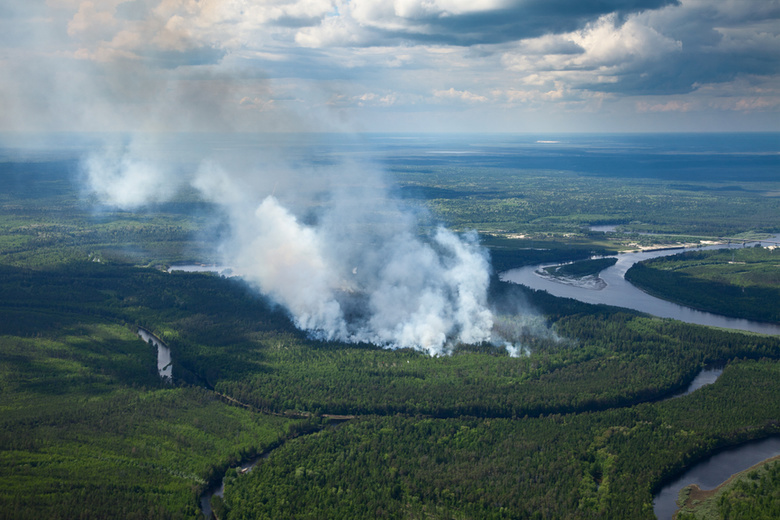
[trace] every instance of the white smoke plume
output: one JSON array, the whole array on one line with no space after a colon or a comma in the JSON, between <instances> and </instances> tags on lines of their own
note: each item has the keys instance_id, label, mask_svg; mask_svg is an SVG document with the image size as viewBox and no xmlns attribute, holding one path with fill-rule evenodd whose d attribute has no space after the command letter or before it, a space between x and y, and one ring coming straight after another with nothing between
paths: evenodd
<instances>
[{"instance_id":1,"label":"white smoke plume","mask_svg":"<svg viewBox=\"0 0 780 520\"><path fill-rule=\"evenodd\" d=\"M296 326L321 339L370 343L393 348L414 348L436 355L445 354L457 343L478 343L491 340L494 319L487 302L490 268L486 252L479 244L476 233L458 235L441 226L427 236L420 235L418 218L402 202L389 196L383 175L371 166L343 162L334 166L292 168L266 159L260 166L223 158L200 159L191 174L162 162L137 159L138 148L129 146L122 153L114 149L89 155L82 164L90 191L106 203L129 209L172 197L178 187L187 186L197 189L205 199L217 204L227 216L230 231L220 245L224 263L231 266L243 279L289 311Z\"/></svg>"},{"instance_id":2,"label":"white smoke plume","mask_svg":"<svg viewBox=\"0 0 780 520\"><path fill-rule=\"evenodd\" d=\"M116 206L126 208L137 207L148 203L168 200L176 194L177 186L171 181L176 178L165 170L163 165L138 156L119 144L105 147L101 152L91 154L84 159L83 170L86 175L89 188L99 199Z\"/></svg>"}]
</instances>

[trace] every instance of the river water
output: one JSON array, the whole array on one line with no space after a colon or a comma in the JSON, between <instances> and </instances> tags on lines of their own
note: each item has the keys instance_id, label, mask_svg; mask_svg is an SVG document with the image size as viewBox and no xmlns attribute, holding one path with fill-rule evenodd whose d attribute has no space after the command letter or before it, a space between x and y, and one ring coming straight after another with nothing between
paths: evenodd
<instances>
[{"instance_id":1,"label":"river water","mask_svg":"<svg viewBox=\"0 0 780 520\"><path fill-rule=\"evenodd\" d=\"M703 490L711 490L730 478L734 474L745 470L762 461L780 454L780 437L772 437L767 439L748 443L719 453L692 467L674 481L663 487L654 498L653 505L654 511L659 520L670 520L678 507L676 503L679 493L682 488L695 483Z\"/></svg>"},{"instance_id":2,"label":"river water","mask_svg":"<svg viewBox=\"0 0 780 520\"><path fill-rule=\"evenodd\" d=\"M206 520L212 519L212 513L211 500L213 496L224 497L225 483L224 477L220 482L219 486L213 489L207 491L200 497L200 504L203 515ZM237 471L241 474L245 474L251 471L260 461L269 457L272 450L269 450L241 464L236 468L232 468L227 471Z\"/></svg>"},{"instance_id":3,"label":"river water","mask_svg":"<svg viewBox=\"0 0 780 520\"><path fill-rule=\"evenodd\" d=\"M157 367L159 376L164 380L172 382L172 361L170 349L157 338L146 330L142 328L139 328L137 334L147 343L152 342L157 349Z\"/></svg>"},{"instance_id":4,"label":"river water","mask_svg":"<svg viewBox=\"0 0 780 520\"><path fill-rule=\"evenodd\" d=\"M687 249L675 249L619 254L617 264L599 273L603 283L593 283L591 279L580 284L573 280L562 280L546 275L543 269L547 264L510 270L500 275L501 280L521 284L536 290L543 290L560 297L572 298L586 303L612 305L640 311L663 318L672 318L689 323L771 334L780 334L780 326L771 324L727 317L699 311L654 297L640 290L625 280L624 275L631 266L643 260L680 253ZM654 497L654 512L660 520L669 520L677 509L676 501L680 490L689 484L697 484L703 489L713 489L734 474L744 470L766 459L780 454L780 437L750 443L719 453L692 467L677 479L666 486ZM716 380L723 371L719 368L710 368L702 371L685 391L672 397L685 395ZM712 249L743 246L726 244L706 247L700 249ZM777 234L772 240L779 240Z\"/></svg>"},{"instance_id":5,"label":"river water","mask_svg":"<svg viewBox=\"0 0 780 520\"><path fill-rule=\"evenodd\" d=\"M718 379L723 372L723 368L718 367L704 368L697 374L693 380L685 390L679 393L669 397L663 400L673 399L687 395L707 385L712 384Z\"/></svg>"},{"instance_id":6,"label":"river water","mask_svg":"<svg viewBox=\"0 0 780 520\"><path fill-rule=\"evenodd\" d=\"M780 325L727 317L700 311L654 297L642 291L624 279L624 275L629 268L636 263L648 259L676 254L693 249L681 248L619 254L617 263L601 272L599 276L603 283L564 283L551 276L544 276L543 268L552 264L546 264L513 269L500 274L500 280L521 284L536 290L544 290L555 296L575 299L586 303L611 305L636 310L664 318L672 318L688 323L748 331L766 334L780 335ZM698 250L742 247L742 245L720 244L695 249ZM779 234L772 240L778 240Z\"/></svg>"},{"instance_id":7,"label":"river water","mask_svg":"<svg viewBox=\"0 0 780 520\"><path fill-rule=\"evenodd\" d=\"M676 254L690 249L679 248L662 250L619 254L617 263L601 272L598 281L588 279L581 283L574 280L561 280L551 276L545 276L543 269L551 264L546 264L510 270L500 274L501 280L521 284L537 290L544 290L556 296L576 299L590 304L604 304L632 309L660 317L677 319L689 323L769 334L780 334L780 326L771 324L732 318L695 310L654 297L636 288L624 278L626 271L637 262L653 258ZM720 453L693 467L679 478L662 489L654 498L654 510L659 519L669 519L677 509L676 501L680 488L695 483L704 489L714 488L733 474L742 471L767 458L780 454L780 437L751 443ZM700 372L685 391L672 397L686 395L705 385L715 382L722 372L722 368L707 368ZM175 266L168 271L213 272L228 276L236 274L226 266L194 264ZM203 495L201 499L201 507L206 518L211 518L210 500L212 495L223 496L224 480L220 487ZM240 468L243 472L249 471L261 457L257 457ZM697 249L714 249L744 246L723 244ZM167 364L170 369L170 351L155 341L158 346L158 352L167 351ZM148 342L149 334L139 329L139 334ZM166 359L158 357L158 370ZM772 240L780 240L780 235L776 235Z\"/></svg>"}]
</instances>

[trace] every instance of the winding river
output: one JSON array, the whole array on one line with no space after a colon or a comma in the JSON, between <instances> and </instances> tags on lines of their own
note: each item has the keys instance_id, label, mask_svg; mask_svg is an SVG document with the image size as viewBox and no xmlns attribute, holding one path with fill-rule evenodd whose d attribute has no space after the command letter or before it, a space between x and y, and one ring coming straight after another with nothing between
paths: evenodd
<instances>
[{"instance_id":1,"label":"winding river","mask_svg":"<svg viewBox=\"0 0 780 520\"><path fill-rule=\"evenodd\" d=\"M681 489L694 483L704 490L710 490L715 488L735 474L745 470L760 462L780 454L780 437L771 437L761 440L752 442L720 452L693 466L675 480L662 488L655 496L653 502L654 512L659 520L670 520L678 507L676 502Z\"/></svg>"},{"instance_id":2,"label":"winding river","mask_svg":"<svg viewBox=\"0 0 780 520\"><path fill-rule=\"evenodd\" d=\"M201 495L200 502L201 510L205 519L209 520L213 518L213 511L211 505L211 500L213 496L224 497L225 482L225 478L223 477L218 487L207 490ZM237 468L240 474L244 474L250 472L261 460L269 457L274 448L273 448L241 464Z\"/></svg>"},{"instance_id":3,"label":"winding river","mask_svg":"<svg viewBox=\"0 0 780 520\"><path fill-rule=\"evenodd\" d=\"M551 265L546 264L510 270L500 274L501 280L521 284L536 290L544 290L555 296L569 298L592 304L604 304L632 309L665 318L672 318L689 323L776 335L780 334L780 325L732 318L696 310L651 296L626 281L624 275L631 266L643 260L680 253L690 249L679 248L619 254L617 263L601 272L598 280L588 277L582 281L561 279L547 275L543 268ZM780 454L780 438L771 438L745 444L719 453L692 467L678 478L665 486L655 495L653 503L656 516L662 520L671 519L677 508L676 499L681 488L696 483L703 489L715 488L733 475L769 458ZM722 368L709 368L701 371L685 391L672 397L680 397L716 380L722 372ZM742 245L722 244L697 249L713 249L743 247ZM772 240L777 241L780 235L776 235Z\"/></svg>"},{"instance_id":4,"label":"winding river","mask_svg":"<svg viewBox=\"0 0 780 520\"><path fill-rule=\"evenodd\" d=\"M536 290L544 290L555 296L575 299L586 303L611 305L636 310L664 318L672 318L688 323L768 334L780 335L780 325L726 317L693 309L654 297L640 290L625 280L624 275L629 268L636 263L648 259L676 254L690 249L677 248L619 254L617 263L601 272L598 278L592 277L580 281L564 280L546 275L542 268L557 264L545 264L510 270L500 274L500 280L521 284ZM664 487L654 498L654 510L659 519L670 519L677 509L676 500L680 489L694 483L705 489L714 488L732 475L768 458L780 454L780 438L771 438L750 443L719 453L692 467L677 479ZM715 382L722 372L722 368L708 368L701 371L685 391L670 398L689 394L702 386ZM139 335L147 342L151 339L158 347L158 367L161 377L168 377L162 371L166 368L170 370L170 351L145 330L139 328ZM201 506L206 519L211 517L210 499L212 495L223 496L224 481L221 486L204 494L201 498ZM169 270L198 271L224 271L222 266L187 265L174 267ZM241 466L241 472L249 472L261 458L267 457L269 453L264 453ZM744 247L740 245L720 244L696 249L714 249ZM221 274L234 275L230 270ZM780 240L780 235L776 235L772 240Z\"/></svg>"},{"instance_id":5,"label":"winding river","mask_svg":"<svg viewBox=\"0 0 780 520\"><path fill-rule=\"evenodd\" d=\"M565 283L554 277L544 275L543 268L558 264L545 264L509 270L500 274L500 279L507 282L518 283L537 290L543 290L555 296L575 299L586 303L611 305L636 310L664 318L671 318L689 323L775 335L780 335L780 325L727 317L697 310L654 297L642 291L624 279L624 275L629 268L636 263L648 259L676 254L693 249L678 248L618 254L618 263L600 272L599 277L604 283L593 283L593 279L582 283ZM722 244L697 248L695 250L708 249L737 248L743 245ZM773 240L777 240L780 235L776 235Z\"/></svg>"}]
</instances>

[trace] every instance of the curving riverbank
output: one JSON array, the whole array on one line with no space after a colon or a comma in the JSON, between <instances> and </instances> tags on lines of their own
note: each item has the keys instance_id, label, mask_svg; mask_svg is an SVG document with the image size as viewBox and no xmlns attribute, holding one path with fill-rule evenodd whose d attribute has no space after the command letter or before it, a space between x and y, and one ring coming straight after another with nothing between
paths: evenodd
<instances>
[{"instance_id":1,"label":"curving riverbank","mask_svg":"<svg viewBox=\"0 0 780 520\"><path fill-rule=\"evenodd\" d=\"M536 290L543 290L557 297L568 298L592 304L603 304L631 309L662 318L671 318L688 323L774 335L780 335L780 325L727 317L711 313L700 311L655 297L637 288L624 278L626 271L636 263L648 259L671 255L690 250L683 248L618 254L616 264L604 270L598 275L603 283L581 285L561 282L554 277L546 276L545 268L562 264L544 264L513 269L501 273L499 277L502 281L520 284ZM738 247L730 244L720 244L696 249L714 249Z\"/></svg>"},{"instance_id":2,"label":"curving riverbank","mask_svg":"<svg viewBox=\"0 0 780 520\"><path fill-rule=\"evenodd\" d=\"M717 506L717 500L740 482L745 482L745 479L752 473L762 470L775 462L780 461L780 454L758 463L745 470L735 474L715 488L711 490L703 490L698 485L693 484L682 489L678 501L680 507L673 518L675 518L683 511L688 512L703 509L710 509Z\"/></svg>"},{"instance_id":3,"label":"curving riverbank","mask_svg":"<svg viewBox=\"0 0 780 520\"><path fill-rule=\"evenodd\" d=\"M242 474L248 473L257 463L266 458L275 450L284 445L288 441L301 436L315 433L327 426L337 426L356 417L352 415L342 415L324 414L316 418L312 414L306 413L296 414L270 414L301 419L315 419L311 422L304 422L296 427L292 428L287 436L281 438L266 448L260 454L254 454L235 465L226 467L216 475L216 484L208 485L201 495L199 502L203 514L206 519L214 518L211 502L213 496L223 497L225 476L231 468L235 468ZM137 334L144 342L153 344L157 349L157 363L159 376L165 381L173 383L172 370L172 360L170 348L159 338L146 328L138 327ZM219 399L229 405L241 407L256 413L263 413L252 406L227 395L215 391L211 388L207 388ZM324 422L319 422L321 418Z\"/></svg>"},{"instance_id":4,"label":"curving riverbank","mask_svg":"<svg viewBox=\"0 0 780 520\"><path fill-rule=\"evenodd\" d=\"M257 464L271 456L274 451L280 448L290 441L305 435L310 435L318 432L328 427L335 428L355 417L353 416L322 416L327 421L320 424L312 423L294 431L289 435L281 439L258 454L248 458L238 464L226 469L218 481L218 485L214 485L208 488L201 494L200 501L200 506L206 520L210 520L216 517L213 510L211 502L214 496L222 498L224 495L225 485L225 481L228 471L234 470L240 475L244 475L252 471Z\"/></svg>"},{"instance_id":5,"label":"curving riverbank","mask_svg":"<svg viewBox=\"0 0 780 520\"><path fill-rule=\"evenodd\" d=\"M655 495L653 501L653 510L659 520L671 520L679 508L677 502L681 489L695 485L699 492L703 490L708 492L724 485L734 476L774 457L780 456L780 437L769 437L722 451L691 467L678 477L661 488Z\"/></svg>"},{"instance_id":6,"label":"curving riverbank","mask_svg":"<svg viewBox=\"0 0 780 520\"><path fill-rule=\"evenodd\" d=\"M147 343L153 344L157 350L157 367L160 378L168 382L173 382L172 365L172 360L170 348L150 331L142 327L138 327L137 331L137 335Z\"/></svg>"},{"instance_id":7,"label":"curving riverbank","mask_svg":"<svg viewBox=\"0 0 780 520\"><path fill-rule=\"evenodd\" d=\"M686 388L687 389L663 399L662 401L673 399L685 396L707 385L715 383L722 374L724 369L721 367L707 367L700 371Z\"/></svg>"}]
</instances>

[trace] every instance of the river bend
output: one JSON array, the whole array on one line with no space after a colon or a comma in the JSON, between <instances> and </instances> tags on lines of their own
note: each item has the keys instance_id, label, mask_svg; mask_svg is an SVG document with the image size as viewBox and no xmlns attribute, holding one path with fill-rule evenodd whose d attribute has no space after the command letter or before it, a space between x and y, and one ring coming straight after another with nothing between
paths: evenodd
<instances>
[{"instance_id":1,"label":"river bend","mask_svg":"<svg viewBox=\"0 0 780 520\"><path fill-rule=\"evenodd\" d=\"M603 304L636 310L662 318L672 318L688 323L774 335L780 335L780 325L728 317L697 310L661 299L650 295L637 288L625 279L625 273L634 263L653 258L677 254L691 249L680 248L619 254L617 263L601 272L599 276L605 283L562 283L552 276L545 276L543 268L558 264L544 264L508 270L500 274L501 281L521 284L533 289L545 291L555 296L574 299L591 304ZM714 246L708 246L696 249L716 249L742 246L723 244Z\"/></svg>"},{"instance_id":2,"label":"river bend","mask_svg":"<svg viewBox=\"0 0 780 520\"><path fill-rule=\"evenodd\" d=\"M750 442L746 444L720 452L693 466L676 479L665 486L654 496L653 505L654 512L659 520L670 520L678 507L676 502L681 489L694 483L704 490L710 490L715 488L735 474L750 468L756 464L780 454L780 437L771 437L762 440Z\"/></svg>"}]
</instances>

